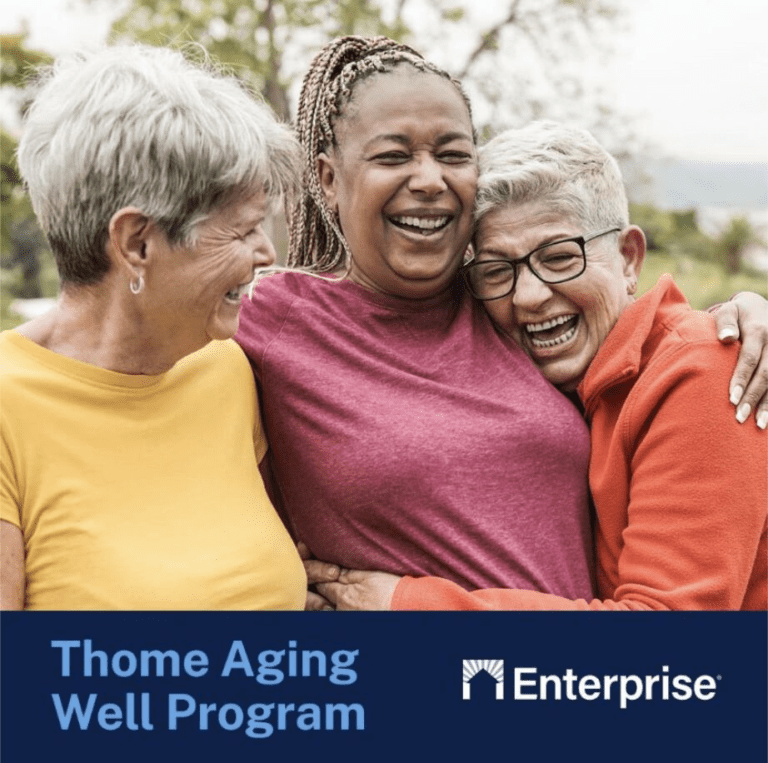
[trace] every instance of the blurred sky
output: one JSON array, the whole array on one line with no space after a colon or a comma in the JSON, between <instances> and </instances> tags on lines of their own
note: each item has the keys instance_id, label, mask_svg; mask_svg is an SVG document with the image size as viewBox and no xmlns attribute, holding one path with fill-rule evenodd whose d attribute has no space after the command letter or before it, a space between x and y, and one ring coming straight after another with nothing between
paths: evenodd
<instances>
[{"instance_id":1,"label":"blurred sky","mask_svg":"<svg viewBox=\"0 0 768 763\"><path fill-rule=\"evenodd\" d=\"M641 116L636 127L677 157L707 160L768 161L768 0L628 0L631 26L626 41L621 41L612 78L618 103Z\"/></svg>"},{"instance_id":2,"label":"blurred sky","mask_svg":"<svg viewBox=\"0 0 768 763\"><path fill-rule=\"evenodd\" d=\"M628 9L627 30L616 38L616 62L610 71L604 73L622 110L635 115L637 131L658 146L662 152L679 157L715 161L768 161L768 0L622 0ZM105 39L111 19L123 3L100 0L85 10L74 0L28 0L10 5L10 0L4 0L0 32L18 32L22 18L26 19L31 33L28 44L55 54L84 45L98 44Z\"/></svg>"}]
</instances>

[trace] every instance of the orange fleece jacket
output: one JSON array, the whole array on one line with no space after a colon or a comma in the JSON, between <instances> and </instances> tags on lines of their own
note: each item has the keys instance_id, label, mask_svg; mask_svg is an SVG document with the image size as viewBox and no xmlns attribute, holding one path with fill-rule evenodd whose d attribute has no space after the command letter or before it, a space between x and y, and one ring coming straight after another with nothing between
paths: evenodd
<instances>
[{"instance_id":1,"label":"orange fleece jacket","mask_svg":"<svg viewBox=\"0 0 768 763\"><path fill-rule=\"evenodd\" d=\"M669 276L664 276L657 286L624 311L592 362L579 390L591 428L592 446L589 481L597 512L596 542L598 600L572 600L528 590L491 589L469 592L441 578L403 578L395 591L391 609L428 610L467 609L540 610L716 610L763 609L767 608L768 562L766 519L768 512L768 437L751 420L740 426L728 401L728 386L738 350L736 345L724 346L716 338L712 316L692 311Z\"/></svg>"}]
</instances>

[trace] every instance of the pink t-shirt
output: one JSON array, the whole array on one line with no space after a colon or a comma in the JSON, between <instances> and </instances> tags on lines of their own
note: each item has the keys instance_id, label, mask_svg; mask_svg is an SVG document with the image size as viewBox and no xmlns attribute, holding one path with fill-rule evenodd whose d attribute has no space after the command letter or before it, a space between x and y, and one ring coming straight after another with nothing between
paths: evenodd
<instances>
[{"instance_id":1,"label":"pink t-shirt","mask_svg":"<svg viewBox=\"0 0 768 763\"><path fill-rule=\"evenodd\" d=\"M575 598L592 596L592 546L587 493L588 431L576 408L540 375L519 348L496 333L486 315L460 288L424 303L377 294L349 281L329 281L298 273L282 273L263 279L243 307L237 339L253 363L260 390L273 470L291 531L319 558L352 568L377 569L399 574L443 576L469 589L496 586L535 589Z\"/></svg>"}]
</instances>

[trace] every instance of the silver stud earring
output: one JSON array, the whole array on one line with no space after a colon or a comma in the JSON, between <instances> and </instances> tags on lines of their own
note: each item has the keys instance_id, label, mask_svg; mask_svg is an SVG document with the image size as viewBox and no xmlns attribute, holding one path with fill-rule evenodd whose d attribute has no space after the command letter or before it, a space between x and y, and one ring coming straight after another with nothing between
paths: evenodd
<instances>
[{"instance_id":1,"label":"silver stud earring","mask_svg":"<svg viewBox=\"0 0 768 763\"><path fill-rule=\"evenodd\" d=\"M137 295L142 291L144 287L144 283L143 276L139 275L135 280L130 280L129 287L132 294Z\"/></svg>"}]
</instances>

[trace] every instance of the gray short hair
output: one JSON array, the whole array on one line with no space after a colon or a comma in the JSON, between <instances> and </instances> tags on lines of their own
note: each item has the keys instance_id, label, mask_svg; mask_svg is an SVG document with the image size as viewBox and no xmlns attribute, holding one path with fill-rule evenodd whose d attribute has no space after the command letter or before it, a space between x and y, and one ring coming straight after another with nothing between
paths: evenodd
<instances>
[{"instance_id":1,"label":"gray short hair","mask_svg":"<svg viewBox=\"0 0 768 763\"><path fill-rule=\"evenodd\" d=\"M195 226L237 194L262 186L271 200L296 191L300 164L298 144L290 129L278 123L268 106L254 98L236 79L216 69L203 52L194 63L175 50L129 44L61 58L40 74L36 96L28 111L17 157L39 222L48 237L63 283L86 284L98 282L111 267L106 248L110 218L121 208L134 205L161 227L173 245L193 242Z\"/></svg>"},{"instance_id":2,"label":"gray short hair","mask_svg":"<svg viewBox=\"0 0 768 763\"><path fill-rule=\"evenodd\" d=\"M536 121L521 129L512 129L501 133L481 148L479 156L480 173L475 208L476 223L494 209L512 204L516 205L533 201L541 201L582 225L589 231L617 226L624 229L629 223L628 203L620 170L616 161L595 139L589 132L548 121Z\"/></svg>"}]
</instances>

